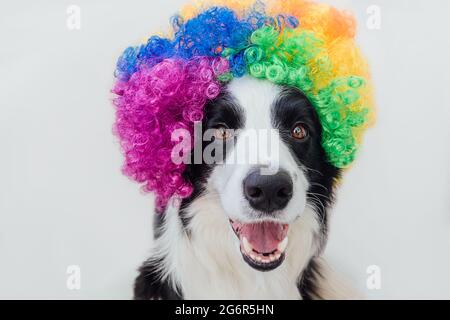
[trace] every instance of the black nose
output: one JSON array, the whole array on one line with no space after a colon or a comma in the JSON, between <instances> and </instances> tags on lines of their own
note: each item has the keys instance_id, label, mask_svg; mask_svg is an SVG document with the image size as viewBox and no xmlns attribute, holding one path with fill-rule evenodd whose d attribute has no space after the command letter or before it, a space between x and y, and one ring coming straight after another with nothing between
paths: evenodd
<instances>
[{"instance_id":1,"label":"black nose","mask_svg":"<svg viewBox=\"0 0 450 320\"><path fill-rule=\"evenodd\" d=\"M292 180L288 173L284 171L281 171L273 175L261 175L260 170L252 171L244 180L243 187L245 197L253 208L257 210L269 213L285 208L292 196L293 192L293 185Z\"/></svg>"}]
</instances>

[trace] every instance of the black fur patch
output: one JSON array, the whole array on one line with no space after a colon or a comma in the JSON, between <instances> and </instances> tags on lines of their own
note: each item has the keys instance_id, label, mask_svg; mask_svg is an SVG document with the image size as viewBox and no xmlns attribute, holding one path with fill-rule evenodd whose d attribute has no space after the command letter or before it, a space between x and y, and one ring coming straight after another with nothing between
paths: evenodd
<instances>
[{"instance_id":1,"label":"black fur patch","mask_svg":"<svg viewBox=\"0 0 450 320\"><path fill-rule=\"evenodd\" d=\"M320 296L318 294L318 289L317 284L319 280L319 277L321 277L319 265L313 258L303 272L301 277L297 285L298 288L301 295L304 300L309 300L320 299Z\"/></svg>"},{"instance_id":2,"label":"black fur patch","mask_svg":"<svg viewBox=\"0 0 450 320\"><path fill-rule=\"evenodd\" d=\"M134 288L134 300L156 300L160 299L167 300L178 300L182 299L182 295L177 293L172 287L167 279L163 280L161 279L161 275L156 266L157 266L158 262L147 260L139 269L139 276L136 278Z\"/></svg>"}]
</instances>

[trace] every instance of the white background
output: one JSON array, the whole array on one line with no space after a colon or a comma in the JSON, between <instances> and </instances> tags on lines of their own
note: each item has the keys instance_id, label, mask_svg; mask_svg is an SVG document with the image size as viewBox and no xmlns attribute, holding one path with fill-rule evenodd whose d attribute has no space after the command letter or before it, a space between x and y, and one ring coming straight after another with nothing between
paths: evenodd
<instances>
[{"instance_id":1,"label":"white background","mask_svg":"<svg viewBox=\"0 0 450 320\"><path fill-rule=\"evenodd\" d=\"M115 62L123 49L156 31L168 28L168 18L179 9L184 0L109 1L105 0L35 1L3 2L0 15L0 298L131 298L135 269L147 256L151 241L152 197L141 193L137 185L120 174L122 158L117 143L111 133L114 112L110 102ZM333 265L340 270L369 298L450 298L450 56L448 40L450 2L443 0L377 0L327 1L354 12L359 22L359 41L371 64L377 95L378 123L367 135L359 158L345 177L332 216L330 241L326 253ZM68 31L66 9L71 3L81 7L81 30ZM380 290L366 289L367 269L371 264L381 267L382 285ZM79 265L81 269L81 290L68 290L66 269L69 265ZM373 3L381 8L381 30L368 30L366 9Z\"/></svg>"}]
</instances>

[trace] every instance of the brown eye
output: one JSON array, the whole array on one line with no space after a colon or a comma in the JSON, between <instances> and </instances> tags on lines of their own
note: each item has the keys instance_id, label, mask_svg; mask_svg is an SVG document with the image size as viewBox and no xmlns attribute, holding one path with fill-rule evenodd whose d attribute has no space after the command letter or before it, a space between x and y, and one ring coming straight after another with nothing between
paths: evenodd
<instances>
[{"instance_id":1,"label":"brown eye","mask_svg":"<svg viewBox=\"0 0 450 320\"><path fill-rule=\"evenodd\" d=\"M293 128L291 131L291 136L296 139L301 140L307 137L308 133L308 132L304 125L300 123L297 123Z\"/></svg>"},{"instance_id":2,"label":"brown eye","mask_svg":"<svg viewBox=\"0 0 450 320\"><path fill-rule=\"evenodd\" d=\"M214 133L214 137L217 139L221 140L225 140L231 137L232 135L232 130L227 127L228 126L223 125L215 129Z\"/></svg>"}]
</instances>

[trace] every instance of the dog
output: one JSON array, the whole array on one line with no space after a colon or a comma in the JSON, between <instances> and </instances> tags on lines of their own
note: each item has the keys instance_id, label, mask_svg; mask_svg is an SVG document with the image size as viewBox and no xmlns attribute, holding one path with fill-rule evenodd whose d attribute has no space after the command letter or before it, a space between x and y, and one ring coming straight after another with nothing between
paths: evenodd
<instances>
[{"instance_id":1,"label":"dog","mask_svg":"<svg viewBox=\"0 0 450 320\"><path fill-rule=\"evenodd\" d=\"M134 287L134 299L338 299L355 297L355 293L333 273L321 257L327 240L330 207L333 202L333 193L342 170L329 163L321 143L322 129L317 113L311 102L300 90L247 76L231 80L217 97L206 104L202 130L212 130L214 139L197 142L202 151L214 144L226 140L233 142L233 147L224 149L225 161L216 163L199 162L187 164L183 177L193 186L193 193L179 203L171 200L162 214L156 214L154 224L154 241L150 257L141 265ZM278 144L278 150L253 162L228 163L226 159L236 159L238 150L250 150L246 133L257 130L273 131ZM263 173L265 168L277 168L268 174ZM228 130L239 133L228 134Z\"/></svg>"}]
</instances>

